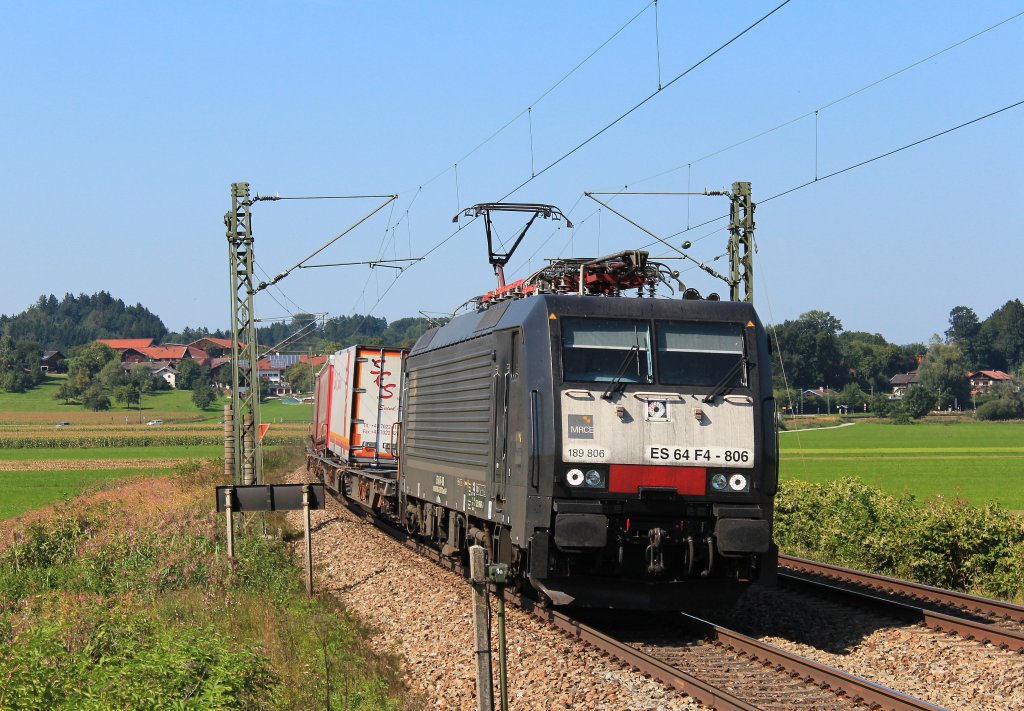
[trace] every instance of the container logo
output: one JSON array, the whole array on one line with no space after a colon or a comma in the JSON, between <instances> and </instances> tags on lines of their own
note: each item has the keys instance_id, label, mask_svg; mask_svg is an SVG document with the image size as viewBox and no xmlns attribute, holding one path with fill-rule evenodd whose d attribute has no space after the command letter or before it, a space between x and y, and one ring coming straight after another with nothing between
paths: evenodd
<instances>
[{"instance_id":1,"label":"container logo","mask_svg":"<svg viewBox=\"0 0 1024 711\"><path fill-rule=\"evenodd\" d=\"M568 414L568 437L576 439L594 439L594 423L592 415L578 415Z\"/></svg>"},{"instance_id":2,"label":"container logo","mask_svg":"<svg viewBox=\"0 0 1024 711\"><path fill-rule=\"evenodd\" d=\"M394 397L394 393L390 391L396 387L396 383L383 383L384 378L392 374L392 372L384 369L384 359L380 358L373 358L370 362L375 369L370 371L371 375L376 376L373 381L380 389L380 399L384 400Z\"/></svg>"}]
</instances>

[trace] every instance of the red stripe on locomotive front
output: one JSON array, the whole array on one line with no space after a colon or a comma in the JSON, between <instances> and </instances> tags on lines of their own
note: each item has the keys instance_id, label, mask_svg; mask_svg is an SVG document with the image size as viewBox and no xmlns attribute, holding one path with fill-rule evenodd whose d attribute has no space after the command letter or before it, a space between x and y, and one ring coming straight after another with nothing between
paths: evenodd
<instances>
[{"instance_id":1,"label":"red stripe on locomotive front","mask_svg":"<svg viewBox=\"0 0 1024 711\"><path fill-rule=\"evenodd\" d=\"M706 468L647 465L612 464L609 468L609 480L608 491L612 493L624 493L633 494L638 493L640 487L674 487L679 495L706 495Z\"/></svg>"}]
</instances>

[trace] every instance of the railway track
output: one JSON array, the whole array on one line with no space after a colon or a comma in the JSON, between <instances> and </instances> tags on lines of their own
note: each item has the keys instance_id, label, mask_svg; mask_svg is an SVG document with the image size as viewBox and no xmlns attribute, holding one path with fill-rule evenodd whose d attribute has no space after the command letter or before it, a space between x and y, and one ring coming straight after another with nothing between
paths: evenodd
<instances>
[{"instance_id":1,"label":"railway track","mask_svg":"<svg viewBox=\"0 0 1024 711\"><path fill-rule=\"evenodd\" d=\"M688 694L699 701L717 709L756 709L778 711L793 709L879 709L906 710L936 709L940 707L854 675L817 662L691 615L682 613L636 614L585 613L577 616L596 619L591 626L557 612L548 610L543 612L561 629L591 645L615 655L638 670Z\"/></svg>"},{"instance_id":2,"label":"railway track","mask_svg":"<svg viewBox=\"0 0 1024 711\"><path fill-rule=\"evenodd\" d=\"M990 644L1024 654L1024 607L1012 604L849 569L794 557L779 555L779 578L785 585L808 588L816 593L851 599L860 603L883 608L895 616L916 621L932 629L955 634L967 639Z\"/></svg>"},{"instance_id":3,"label":"railway track","mask_svg":"<svg viewBox=\"0 0 1024 711\"><path fill-rule=\"evenodd\" d=\"M596 622L587 624L578 613L573 617L506 590L507 600L568 635L638 671L713 708L740 711L806 709L890 709L894 711L931 710L943 708L862 678L817 662L699 618L679 613L624 617L621 613L589 613ZM400 529L378 519L350 504L348 508L412 550L466 577L467 572L460 562L446 557Z\"/></svg>"}]
</instances>

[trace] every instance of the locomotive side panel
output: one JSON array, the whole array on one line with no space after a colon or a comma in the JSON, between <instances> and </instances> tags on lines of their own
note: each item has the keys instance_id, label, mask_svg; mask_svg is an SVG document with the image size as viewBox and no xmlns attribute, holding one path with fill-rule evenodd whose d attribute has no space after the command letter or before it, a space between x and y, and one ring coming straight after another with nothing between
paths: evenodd
<instances>
[{"instance_id":1,"label":"locomotive side panel","mask_svg":"<svg viewBox=\"0 0 1024 711\"><path fill-rule=\"evenodd\" d=\"M445 507L486 517L491 498L488 485L493 453L494 400L496 387L494 337L486 336L411 357L407 363L405 412L403 425L402 472L402 488L407 495Z\"/></svg>"}]
</instances>

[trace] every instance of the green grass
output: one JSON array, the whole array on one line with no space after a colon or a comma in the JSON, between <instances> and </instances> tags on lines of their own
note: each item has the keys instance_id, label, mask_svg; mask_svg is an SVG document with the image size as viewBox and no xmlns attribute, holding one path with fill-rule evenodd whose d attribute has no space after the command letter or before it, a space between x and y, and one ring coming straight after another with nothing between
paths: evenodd
<instances>
[{"instance_id":1,"label":"green grass","mask_svg":"<svg viewBox=\"0 0 1024 711\"><path fill-rule=\"evenodd\" d=\"M994 500L1012 510L1024 510L1024 488L1020 485L1024 470L1024 423L917 423L910 425L863 423L843 428L784 433L780 435L780 478L822 483L850 475L890 493L911 493L922 499L939 494L948 497L959 496L978 506Z\"/></svg>"},{"instance_id":2,"label":"green grass","mask_svg":"<svg viewBox=\"0 0 1024 711\"><path fill-rule=\"evenodd\" d=\"M50 471L43 470L21 471L0 471L0 486L4 492L0 500L0 521L28 511L76 496L86 489L95 486L142 474L167 474L171 471L167 469L149 469L141 470L121 469L115 470L104 469L88 470L72 470Z\"/></svg>"},{"instance_id":3,"label":"green grass","mask_svg":"<svg viewBox=\"0 0 1024 711\"><path fill-rule=\"evenodd\" d=\"M68 416L77 413L90 413L80 404L67 405L61 400L55 400L54 395L67 376L55 375L47 378L42 384L25 393L9 393L0 391L0 420L17 419L16 413L53 413L53 422L76 419ZM223 407L230 401L222 396L206 410L199 410L191 401L191 391L166 390L148 394L142 398L142 420L159 419L187 422L216 422L223 417ZM307 403L299 404L286 404L276 400L268 400L261 404L261 419L265 422L309 422L312 417L312 405ZM127 415L130 423L137 423L139 419L139 408L127 408L118 403L112 403L112 408L105 413L113 418L111 422L122 421Z\"/></svg>"},{"instance_id":4,"label":"green grass","mask_svg":"<svg viewBox=\"0 0 1024 711\"><path fill-rule=\"evenodd\" d=\"M224 451L222 446L211 445L209 446L163 446L69 449L0 449L0 461L90 460L95 459L153 459L184 458L205 459L222 456Z\"/></svg>"},{"instance_id":5,"label":"green grass","mask_svg":"<svg viewBox=\"0 0 1024 711\"><path fill-rule=\"evenodd\" d=\"M97 499L77 499L19 528L0 554L0 708L31 709L284 709L331 708L353 711L398 711L423 707L409 698L400 681L398 659L369 652L372 631L350 616L332 596L306 597L288 539L265 536L258 525L236 528L236 560L227 560L222 520L212 510L209 492L221 473L215 465L180 470L176 477L151 477L140 487L112 488Z\"/></svg>"},{"instance_id":6,"label":"green grass","mask_svg":"<svg viewBox=\"0 0 1024 711\"><path fill-rule=\"evenodd\" d=\"M17 412L44 412L48 411L61 412L72 410L80 410L82 406L65 406L62 402L53 399L55 393L61 384L66 380L66 376L49 376L43 383L25 393L11 393L4 391L0 391L0 413Z\"/></svg>"}]
</instances>

